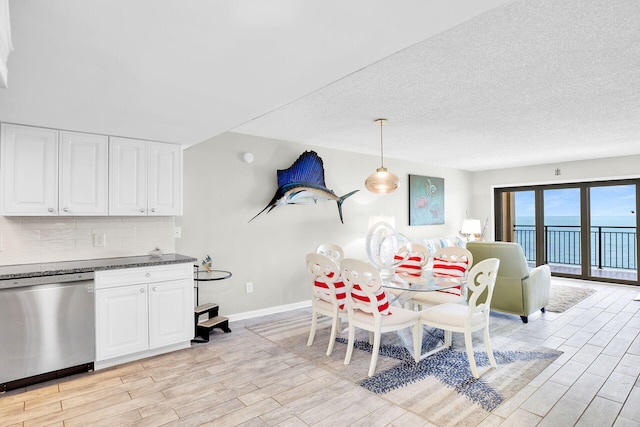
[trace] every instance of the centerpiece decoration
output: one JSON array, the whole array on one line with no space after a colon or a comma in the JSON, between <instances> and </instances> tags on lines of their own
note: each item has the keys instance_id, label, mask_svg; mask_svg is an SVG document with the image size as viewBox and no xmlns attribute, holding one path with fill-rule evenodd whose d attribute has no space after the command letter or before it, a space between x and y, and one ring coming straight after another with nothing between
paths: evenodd
<instances>
[{"instance_id":1,"label":"centerpiece decoration","mask_svg":"<svg viewBox=\"0 0 640 427\"><path fill-rule=\"evenodd\" d=\"M371 226L367 235L366 242L366 249L368 258L371 264L377 268L383 278L393 277L395 273L395 268L406 260L407 252L405 252L404 258L395 256L401 247L410 243L409 239L401 233L397 233L391 225L385 222L378 222Z\"/></svg>"}]
</instances>

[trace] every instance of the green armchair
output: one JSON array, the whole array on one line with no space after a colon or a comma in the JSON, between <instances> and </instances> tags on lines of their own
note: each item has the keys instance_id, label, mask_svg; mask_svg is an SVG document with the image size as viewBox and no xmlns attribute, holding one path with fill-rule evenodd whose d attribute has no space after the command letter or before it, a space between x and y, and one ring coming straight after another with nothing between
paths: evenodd
<instances>
[{"instance_id":1,"label":"green armchair","mask_svg":"<svg viewBox=\"0 0 640 427\"><path fill-rule=\"evenodd\" d=\"M551 273L548 265L542 265L530 270L521 246L517 243L507 242L470 242L465 246L473 255L474 263L490 258L498 258L500 263L491 304L491 310L519 315L524 323L528 323L528 316L538 310L545 311L545 307L549 302L551 281Z\"/></svg>"}]
</instances>

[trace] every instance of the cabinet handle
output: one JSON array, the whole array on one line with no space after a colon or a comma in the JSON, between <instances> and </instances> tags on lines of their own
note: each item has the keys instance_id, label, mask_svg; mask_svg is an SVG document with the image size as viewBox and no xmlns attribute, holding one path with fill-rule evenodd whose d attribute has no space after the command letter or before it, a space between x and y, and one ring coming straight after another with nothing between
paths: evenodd
<instances>
[{"instance_id":1,"label":"cabinet handle","mask_svg":"<svg viewBox=\"0 0 640 427\"><path fill-rule=\"evenodd\" d=\"M145 293L145 292L144 288L140 288L140 293Z\"/></svg>"},{"instance_id":2,"label":"cabinet handle","mask_svg":"<svg viewBox=\"0 0 640 427\"><path fill-rule=\"evenodd\" d=\"M157 291L157 287L154 286L153 289L154 293L155 292Z\"/></svg>"},{"instance_id":3,"label":"cabinet handle","mask_svg":"<svg viewBox=\"0 0 640 427\"><path fill-rule=\"evenodd\" d=\"M66 207L64 208L63 209L64 212L68 212L70 210Z\"/></svg>"},{"instance_id":4,"label":"cabinet handle","mask_svg":"<svg viewBox=\"0 0 640 427\"><path fill-rule=\"evenodd\" d=\"M54 208L48 208L48 212L54 212Z\"/></svg>"},{"instance_id":5,"label":"cabinet handle","mask_svg":"<svg viewBox=\"0 0 640 427\"><path fill-rule=\"evenodd\" d=\"M156 211L154 207L153 209L152 207L151 212L155 212Z\"/></svg>"},{"instance_id":6,"label":"cabinet handle","mask_svg":"<svg viewBox=\"0 0 640 427\"><path fill-rule=\"evenodd\" d=\"M146 277L150 277L152 275L150 273L146 273L145 275Z\"/></svg>"},{"instance_id":7,"label":"cabinet handle","mask_svg":"<svg viewBox=\"0 0 640 427\"><path fill-rule=\"evenodd\" d=\"M144 213L144 208L140 208L139 212L140 211L142 213Z\"/></svg>"}]
</instances>

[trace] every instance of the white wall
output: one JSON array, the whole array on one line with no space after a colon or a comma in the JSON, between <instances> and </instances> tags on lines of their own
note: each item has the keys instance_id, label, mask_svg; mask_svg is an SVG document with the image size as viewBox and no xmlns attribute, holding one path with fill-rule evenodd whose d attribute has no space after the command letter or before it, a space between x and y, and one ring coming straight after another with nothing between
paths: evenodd
<instances>
[{"instance_id":1,"label":"white wall","mask_svg":"<svg viewBox=\"0 0 640 427\"><path fill-rule=\"evenodd\" d=\"M176 240L176 252L202 259L208 254L212 256L214 268L229 270L233 273L232 279L204 284L200 294L200 302L218 302L222 314L236 314L304 301L310 298L309 286L304 266L304 256L322 242L333 242L343 246L348 257L366 258L364 244L370 215L395 216L396 230L412 238L456 235L470 205L468 194L472 174L463 171L385 158L385 165L400 177L402 187L388 196L373 195L364 189L364 179L379 166L379 158L370 156L231 133L227 133L191 147L184 152L185 194L184 217L176 217L176 225L182 226L182 238ZM276 169L287 169L303 151L314 149L324 161L326 185L338 195L361 189L343 203L344 224L340 223L335 201L319 200L316 205L295 206L289 205L262 214L250 223L250 219L266 206L276 191ZM445 181L445 225L408 226L408 174L443 177ZM252 164L243 163L241 157L244 152L252 152L256 158ZM254 282L254 293L245 294L245 284L248 280Z\"/></svg>"},{"instance_id":2,"label":"white wall","mask_svg":"<svg viewBox=\"0 0 640 427\"><path fill-rule=\"evenodd\" d=\"M487 231L486 240L493 240L494 236L493 194L494 188L512 186L575 182L582 182L640 177L640 155L629 156L541 165L494 170L473 173L472 200L472 215L483 220L489 217L489 227ZM559 176L555 173L559 169Z\"/></svg>"}]
</instances>

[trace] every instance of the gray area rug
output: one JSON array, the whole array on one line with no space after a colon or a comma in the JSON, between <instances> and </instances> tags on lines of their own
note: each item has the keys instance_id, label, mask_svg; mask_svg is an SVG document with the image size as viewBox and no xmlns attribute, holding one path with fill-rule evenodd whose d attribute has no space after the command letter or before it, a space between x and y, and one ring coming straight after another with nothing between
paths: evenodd
<instances>
[{"instance_id":1,"label":"gray area rug","mask_svg":"<svg viewBox=\"0 0 640 427\"><path fill-rule=\"evenodd\" d=\"M306 346L311 319L310 312L299 310L295 316L246 326L251 330L318 366L384 397L395 404L422 417L439 426L475 426L490 414L500 404L517 393L558 357L563 352L527 344L498 336L492 338L493 351L499 366L495 369L491 368L479 334L474 334L474 352L481 377L476 380L471 374L461 334L454 334L453 348L439 352L415 364L395 332L383 334L381 350L374 376L368 378L367 373L371 355L367 332L358 330L356 334L357 341L350 365L343 364L346 348L346 332L339 333L332 356L326 356L330 326L326 318L320 319L314 342L311 347ZM428 349L437 344L442 333L435 330L425 329L423 349Z\"/></svg>"},{"instance_id":2,"label":"gray area rug","mask_svg":"<svg viewBox=\"0 0 640 427\"><path fill-rule=\"evenodd\" d=\"M551 288L550 301L546 308L547 311L560 313L565 311L588 297L598 290L587 288L552 284Z\"/></svg>"}]
</instances>

